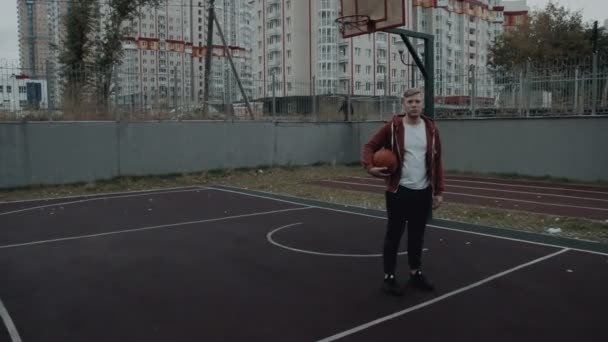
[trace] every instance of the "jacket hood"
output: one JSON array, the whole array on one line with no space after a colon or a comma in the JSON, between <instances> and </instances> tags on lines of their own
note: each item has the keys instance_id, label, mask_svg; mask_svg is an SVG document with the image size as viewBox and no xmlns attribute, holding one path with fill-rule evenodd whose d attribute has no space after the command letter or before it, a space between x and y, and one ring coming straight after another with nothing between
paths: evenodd
<instances>
[{"instance_id":1,"label":"jacket hood","mask_svg":"<svg viewBox=\"0 0 608 342\"><path fill-rule=\"evenodd\" d=\"M393 115L392 122L393 124L398 126L401 121L405 115L404 113L400 114L397 114ZM425 115L421 115L421 118L426 122L435 121Z\"/></svg>"}]
</instances>

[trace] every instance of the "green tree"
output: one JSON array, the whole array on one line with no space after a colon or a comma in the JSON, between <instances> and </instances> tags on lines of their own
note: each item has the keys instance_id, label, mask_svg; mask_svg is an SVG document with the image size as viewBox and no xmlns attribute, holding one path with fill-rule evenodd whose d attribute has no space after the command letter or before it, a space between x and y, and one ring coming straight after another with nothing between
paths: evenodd
<instances>
[{"instance_id":1,"label":"green tree","mask_svg":"<svg viewBox=\"0 0 608 342\"><path fill-rule=\"evenodd\" d=\"M490 47L490 53L489 64L496 69L510 70L514 67L524 65L528 60L537 63L566 59L577 59L591 56L592 52L591 37L592 28L590 23L584 23L580 12L572 12L565 8L550 2L544 9L532 12L527 23L498 37ZM602 34L603 45L606 50L606 35Z\"/></svg>"},{"instance_id":2,"label":"green tree","mask_svg":"<svg viewBox=\"0 0 608 342\"><path fill-rule=\"evenodd\" d=\"M152 8L158 7L164 0L107 0L102 8L98 0L78 0L70 3L65 24L66 33L60 54L60 61L62 65L66 82L66 89L71 89L67 93L71 100L80 101L76 96L90 92L97 100L97 105L101 106L102 110L106 108L110 93L114 68L120 64L123 56L122 41L124 37L132 35L131 27L125 24L139 16L141 9L145 7Z\"/></svg>"},{"instance_id":3,"label":"green tree","mask_svg":"<svg viewBox=\"0 0 608 342\"><path fill-rule=\"evenodd\" d=\"M64 23L66 33L61 46L62 48L59 53L59 62L61 65L61 72L65 85L64 97L71 104L76 104L80 103L82 98L81 93L85 91L89 84L86 71L90 64L88 60L93 47L93 43L90 37L95 28L95 22L90 19L94 17L95 7L96 0L83 0L70 3Z\"/></svg>"}]
</instances>

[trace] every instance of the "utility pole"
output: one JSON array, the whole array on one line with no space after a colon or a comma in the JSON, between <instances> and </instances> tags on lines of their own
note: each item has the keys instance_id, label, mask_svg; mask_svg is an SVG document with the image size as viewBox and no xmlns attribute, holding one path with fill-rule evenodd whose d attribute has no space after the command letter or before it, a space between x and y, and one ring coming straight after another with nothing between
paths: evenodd
<instances>
[{"instance_id":1,"label":"utility pole","mask_svg":"<svg viewBox=\"0 0 608 342\"><path fill-rule=\"evenodd\" d=\"M203 116L206 117L208 113L209 89L209 80L211 71L211 67L213 36L213 23L215 19L215 15L214 8L215 0L209 0L209 6L207 24L206 56L205 63L204 83Z\"/></svg>"},{"instance_id":2,"label":"utility pole","mask_svg":"<svg viewBox=\"0 0 608 342\"><path fill-rule=\"evenodd\" d=\"M239 76L233 61L231 52L228 46L222 31L219 21L215 17L214 19L222 42L232 70L246 105L246 107L251 119L254 120L254 118L252 110L246 93L243 87Z\"/></svg>"}]
</instances>

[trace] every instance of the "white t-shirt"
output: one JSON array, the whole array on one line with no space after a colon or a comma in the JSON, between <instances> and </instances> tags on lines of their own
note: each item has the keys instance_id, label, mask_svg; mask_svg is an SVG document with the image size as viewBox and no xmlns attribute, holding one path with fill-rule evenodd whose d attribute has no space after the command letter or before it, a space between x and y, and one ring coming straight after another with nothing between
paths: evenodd
<instances>
[{"instance_id":1,"label":"white t-shirt","mask_svg":"<svg viewBox=\"0 0 608 342\"><path fill-rule=\"evenodd\" d=\"M421 119L419 123L415 125L405 123L404 144L405 150L401 176L400 185L410 189L416 189L414 190L424 189L429 186L429 182L426 171L426 153L427 149L426 128L425 122Z\"/></svg>"}]
</instances>

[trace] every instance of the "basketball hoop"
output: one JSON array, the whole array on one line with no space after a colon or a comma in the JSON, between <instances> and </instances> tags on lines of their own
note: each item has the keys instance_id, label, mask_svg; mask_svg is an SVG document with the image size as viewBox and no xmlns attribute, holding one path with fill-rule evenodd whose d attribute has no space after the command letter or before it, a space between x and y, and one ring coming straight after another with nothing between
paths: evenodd
<instances>
[{"instance_id":1,"label":"basketball hoop","mask_svg":"<svg viewBox=\"0 0 608 342\"><path fill-rule=\"evenodd\" d=\"M350 15L338 17L335 21L340 27L340 31L343 36L345 31L358 30L362 32L368 32L373 31L375 27L375 23L371 20L369 15Z\"/></svg>"}]
</instances>

